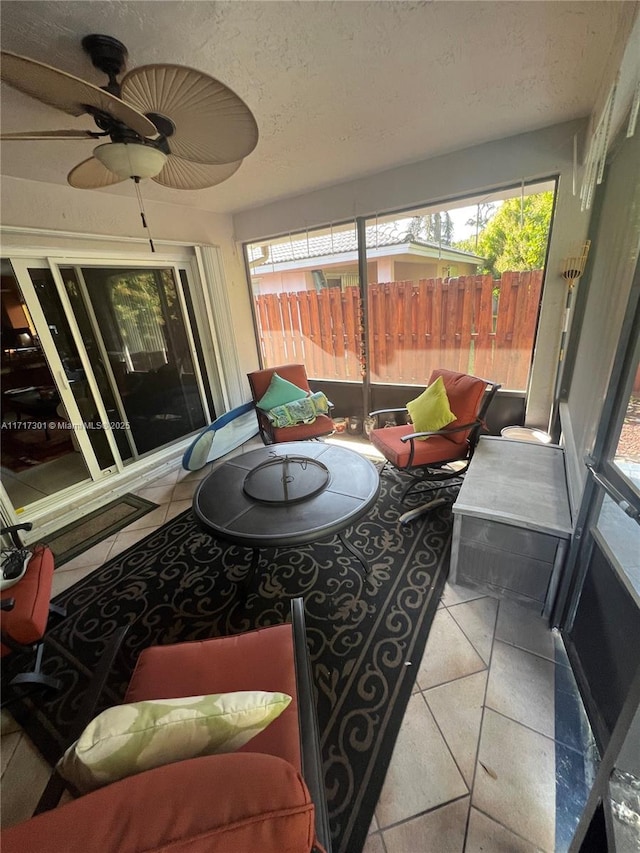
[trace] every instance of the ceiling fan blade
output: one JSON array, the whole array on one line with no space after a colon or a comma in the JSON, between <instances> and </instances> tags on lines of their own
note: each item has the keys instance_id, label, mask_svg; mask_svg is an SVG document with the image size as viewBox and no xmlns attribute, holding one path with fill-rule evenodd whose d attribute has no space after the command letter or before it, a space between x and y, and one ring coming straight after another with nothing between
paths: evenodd
<instances>
[{"instance_id":1,"label":"ceiling fan blade","mask_svg":"<svg viewBox=\"0 0 640 853\"><path fill-rule=\"evenodd\" d=\"M85 139L89 138L94 139L99 135L90 131L76 130L51 130L49 131L35 131L13 132L0 134L0 140L6 141L17 140L22 140L26 141L33 140L76 139Z\"/></svg>"},{"instance_id":2,"label":"ceiling fan blade","mask_svg":"<svg viewBox=\"0 0 640 853\"><path fill-rule=\"evenodd\" d=\"M159 175L151 179L156 182L170 188L184 190L196 190L211 187L223 182L233 175L241 165L242 160L231 163L219 165L202 164L182 159L173 155L169 155L166 163Z\"/></svg>"},{"instance_id":3,"label":"ceiling fan blade","mask_svg":"<svg viewBox=\"0 0 640 853\"><path fill-rule=\"evenodd\" d=\"M74 167L69 173L67 177L68 183L75 188L86 189L98 189L118 183L128 179L121 178L110 171L101 163L95 157L91 157Z\"/></svg>"},{"instance_id":4,"label":"ceiling fan blade","mask_svg":"<svg viewBox=\"0 0 640 853\"><path fill-rule=\"evenodd\" d=\"M122 81L121 92L123 100L145 114L156 113L171 120L176 130L167 138L171 153L190 161L209 164L225 164L244 159L255 147L258 140L258 128L253 115L245 103L228 87L206 74L183 66L165 64L142 66L127 73Z\"/></svg>"},{"instance_id":5,"label":"ceiling fan blade","mask_svg":"<svg viewBox=\"0 0 640 853\"><path fill-rule=\"evenodd\" d=\"M153 123L129 104L90 83L58 69L32 59L8 52L3 50L0 55L0 79L16 89L44 103L71 115L78 116L90 112L90 108L103 112L121 122L136 133L144 137L153 137L157 135L157 131Z\"/></svg>"}]
</instances>

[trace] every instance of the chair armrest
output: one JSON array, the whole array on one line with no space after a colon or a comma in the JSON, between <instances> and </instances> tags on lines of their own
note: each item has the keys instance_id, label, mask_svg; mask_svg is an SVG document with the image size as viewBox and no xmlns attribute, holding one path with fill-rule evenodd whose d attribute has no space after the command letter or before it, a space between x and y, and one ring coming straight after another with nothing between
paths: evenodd
<instances>
[{"instance_id":1,"label":"chair armrest","mask_svg":"<svg viewBox=\"0 0 640 853\"><path fill-rule=\"evenodd\" d=\"M393 413L407 413L407 407L398 408L382 409L373 411L369 413L369 416L372 417L382 414Z\"/></svg>"},{"instance_id":2,"label":"chair armrest","mask_svg":"<svg viewBox=\"0 0 640 853\"><path fill-rule=\"evenodd\" d=\"M107 640L104 651L92 676L87 690L83 698L66 742L65 748L74 743L88 724L93 719L99 701L115 659L120 649L125 636L131 626L127 625L117 628ZM72 793L77 794L66 781L54 770L33 812L33 816L55 808L65 790L70 789Z\"/></svg>"},{"instance_id":3,"label":"chair armrest","mask_svg":"<svg viewBox=\"0 0 640 853\"><path fill-rule=\"evenodd\" d=\"M0 536L9 535L13 543L16 548L20 548L24 546L17 534L20 531L30 531L34 525L29 522L25 522L14 525L0 528Z\"/></svg>"},{"instance_id":4,"label":"chair armrest","mask_svg":"<svg viewBox=\"0 0 640 853\"><path fill-rule=\"evenodd\" d=\"M435 436L446 436L456 432L469 430L477 426L481 425L481 421L477 420L471 423L458 426L452 429L445 428L437 431L419 432L409 434L401 437L400 440L403 442L411 441L417 438Z\"/></svg>"},{"instance_id":5,"label":"chair armrest","mask_svg":"<svg viewBox=\"0 0 640 853\"><path fill-rule=\"evenodd\" d=\"M331 853L331 838L320 750L319 732L315 708L314 692L306 636L303 597L292 599L291 608L298 703L302 766L302 775L308 788L315 806L315 822L317 839L327 852Z\"/></svg>"}]
</instances>

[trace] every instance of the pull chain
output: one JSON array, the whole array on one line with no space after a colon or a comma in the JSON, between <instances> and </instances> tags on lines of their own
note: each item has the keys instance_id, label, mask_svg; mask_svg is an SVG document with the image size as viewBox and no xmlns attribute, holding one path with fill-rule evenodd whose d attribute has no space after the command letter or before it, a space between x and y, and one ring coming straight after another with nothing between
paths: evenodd
<instances>
[{"instance_id":1,"label":"pull chain","mask_svg":"<svg viewBox=\"0 0 640 853\"><path fill-rule=\"evenodd\" d=\"M145 213L143 201L139 184L141 180L137 177L133 177L137 197L139 205L141 218L143 226L147 231L149 235L149 241L152 253L155 253L155 249L151 233L147 223Z\"/></svg>"}]
</instances>

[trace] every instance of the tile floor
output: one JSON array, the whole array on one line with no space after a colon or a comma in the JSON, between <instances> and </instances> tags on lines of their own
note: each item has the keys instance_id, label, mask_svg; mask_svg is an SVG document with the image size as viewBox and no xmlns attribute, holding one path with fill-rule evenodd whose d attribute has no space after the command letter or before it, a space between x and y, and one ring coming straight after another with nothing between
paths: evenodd
<instances>
[{"instance_id":1,"label":"tile floor","mask_svg":"<svg viewBox=\"0 0 640 853\"><path fill-rule=\"evenodd\" d=\"M575 731L556 730L554 703L555 682L573 682L559 641L536 615L518 605L447 584L435 617L425 654L417 666L416 683L406 712L363 853L529 853L567 849L556 840L556 788L556 757L559 747L574 754L581 766L580 740ZM136 492L159 504L158 508L57 570L53 590L57 594L191 505L192 494L210 466L198 472L175 471ZM1 747L1 826L8 826L29 816L51 771L9 715L3 711Z\"/></svg>"}]
</instances>

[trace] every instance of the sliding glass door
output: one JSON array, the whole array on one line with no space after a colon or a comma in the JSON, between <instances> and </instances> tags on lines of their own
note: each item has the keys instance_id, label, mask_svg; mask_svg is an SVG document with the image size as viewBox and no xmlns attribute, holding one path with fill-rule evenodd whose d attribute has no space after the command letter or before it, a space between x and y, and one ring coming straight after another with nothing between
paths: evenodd
<instances>
[{"instance_id":1,"label":"sliding glass door","mask_svg":"<svg viewBox=\"0 0 640 853\"><path fill-rule=\"evenodd\" d=\"M3 483L15 510L82 483L107 477L146 455L169 446L203 428L215 416L207 399L202 354L198 353L192 328L195 324L192 302L184 301L188 280L186 268L135 263L112 265L90 261L74 264L14 258L3 261L2 292L3 352Z\"/></svg>"},{"instance_id":2,"label":"sliding glass door","mask_svg":"<svg viewBox=\"0 0 640 853\"><path fill-rule=\"evenodd\" d=\"M15 510L51 496L62 490L92 479L87 457L80 450L79 441L86 437L75 436L69 425L67 406L73 408L75 390L80 388L81 367L72 348L73 342L59 317L51 322L51 329L37 299L25 265L21 265L22 286L11 263L3 258L1 295L2 319L2 437L1 452L2 482ZM59 334L61 338L61 356L43 340ZM114 461L105 459L107 465Z\"/></svg>"},{"instance_id":3,"label":"sliding glass door","mask_svg":"<svg viewBox=\"0 0 640 853\"><path fill-rule=\"evenodd\" d=\"M107 401L110 421L127 425L128 450L120 439L124 459L132 459L188 435L206 425L202 383L196 371L193 340L189 338L184 309L173 269L83 267L61 269L66 291L82 331L90 363Z\"/></svg>"}]
</instances>

